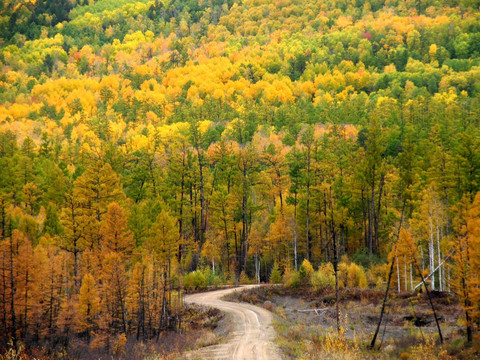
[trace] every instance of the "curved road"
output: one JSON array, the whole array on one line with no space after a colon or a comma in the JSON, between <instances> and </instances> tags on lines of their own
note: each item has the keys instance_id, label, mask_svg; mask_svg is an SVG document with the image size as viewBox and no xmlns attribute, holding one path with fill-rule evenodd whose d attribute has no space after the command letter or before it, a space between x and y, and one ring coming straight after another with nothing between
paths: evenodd
<instances>
[{"instance_id":1,"label":"curved road","mask_svg":"<svg viewBox=\"0 0 480 360\"><path fill-rule=\"evenodd\" d=\"M274 334L274 330L271 324L272 317L272 313L262 308L244 303L240 303L228 302L220 300L226 294L253 286L243 286L243 287L189 295L185 296L185 302L205 306L214 307L226 313L233 326L233 330L229 335L228 342L221 344L209 346L196 351L188 357L195 359L209 359L260 360L264 359L273 360L280 359L278 351L273 343Z\"/></svg>"}]
</instances>

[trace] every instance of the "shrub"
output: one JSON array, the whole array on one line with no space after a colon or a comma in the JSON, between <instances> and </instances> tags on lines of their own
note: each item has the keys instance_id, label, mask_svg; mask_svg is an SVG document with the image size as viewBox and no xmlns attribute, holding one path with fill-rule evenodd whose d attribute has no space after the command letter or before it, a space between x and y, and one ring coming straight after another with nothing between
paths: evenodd
<instances>
[{"instance_id":1,"label":"shrub","mask_svg":"<svg viewBox=\"0 0 480 360\"><path fill-rule=\"evenodd\" d=\"M234 286L238 285L238 280L236 276L234 271L232 271L229 276L228 280L227 281L227 285L236 285Z\"/></svg>"},{"instance_id":2,"label":"shrub","mask_svg":"<svg viewBox=\"0 0 480 360\"><path fill-rule=\"evenodd\" d=\"M221 274L214 274L211 268L207 268L207 269L203 271L203 273L205 277L207 282L207 286L211 286L216 288L221 286L225 283L224 276Z\"/></svg>"},{"instance_id":3,"label":"shrub","mask_svg":"<svg viewBox=\"0 0 480 360\"><path fill-rule=\"evenodd\" d=\"M206 279L207 285L208 286L212 286L214 282L215 278L215 274L213 272L211 268L208 268L204 270L203 273Z\"/></svg>"},{"instance_id":4,"label":"shrub","mask_svg":"<svg viewBox=\"0 0 480 360\"><path fill-rule=\"evenodd\" d=\"M240 279L239 280L240 284L244 285L252 283L251 282L251 281L245 272L246 271L242 271L240 275Z\"/></svg>"},{"instance_id":5,"label":"shrub","mask_svg":"<svg viewBox=\"0 0 480 360\"><path fill-rule=\"evenodd\" d=\"M384 290L386 286L386 281L388 273L389 268L389 264L384 264L380 265L378 264L370 267L370 268L367 272L366 276L368 285L373 288L377 290Z\"/></svg>"},{"instance_id":6,"label":"shrub","mask_svg":"<svg viewBox=\"0 0 480 360\"><path fill-rule=\"evenodd\" d=\"M335 279L334 275L332 275L326 274L320 271L318 271L313 273L311 279L311 283L314 289L317 290L322 290L326 288L333 287L335 284Z\"/></svg>"},{"instance_id":7,"label":"shrub","mask_svg":"<svg viewBox=\"0 0 480 360\"><path fill-rule=\"evenodd\" d=\"M314 271L313 267L310 262L306 259L304 259L301 265L299 270L300 274L300 277L305 278L305 277L309 277Z\"/></svg>"},{"instance_id":8,"label":"shrub","mask_svg":"<svg viewBox=\"0 0 480 360\"><path fill-rule=\"evenodd\" d=\"M287 268L283 276L283 282L285 287L292 288L297 288L300 286L301 282L300 275L296 272L288 268Z\"/></svg>"},{"instance_id":9,"label":"shrub","mask_svg":"<svg viewBox=\"0 0 480 360\"><path fill-rule=\"evenodd\" d=\"M344 262L340 262L338 265L338 274L339 288L341 289L345 288L348 284L348 272L349 266L348 264Z\"/></svg>"},{"instance_id":10,"label":"shrub","mask_svg":"<svg viewBox=\"0 0 480 360\"><path fill-rule=\"evenodd\" d=\"M188 274L184 276L184 287L186 291L199 290L206 289L207 287L207 280L204 274L199 270L195 271Z\"/></svg>"},{"instance_id":11,"label":"shrub","mask_svg":"<svg viewBox=\"0 0 480 360\"><path fill-rule=\"evenodd\" d=\"M272 271L270 275L269 282L272 283L277 284L282 282L282 276L280 270L278 266L278 263L275 263L272 269Z\"/></svg>"},{"instance_id":12,"label":"shrub","mask_svg":"<svg viewBox=\"0 0 480 360\"><path fill-rule=\"evenodd\" d=\"M353 261L357 264L361 265L365 268L369 268L373 265L378 264L381 260L377 255L371 254L369 252L367 248L363 248L355 253L353 256Z\"/></svg>"},{"instance_id":13,"label":"shrub","mask_svg":"<svg viewBox=\"0 0 480 360\"><path fill-rule=\"evenodd\" d=\"M217 275L215 275L213 281L213 282L214 283L210 284L216 288L220 287L225 284L225 280L223 276Z\"/></svg>"},{"instance_id":14,"label":"shrub","mask_svg":"<svg viewBox=\"0 0 480 360\"><path fill-rule=\"evenodd\" d=\"M361 273L359 274L358 283L359 288L364 289L368 288L368 284L366 278L365 271L362 269Z\"/></svg>"},{"instance_id":15,"label":"shrub","mask_svg":"<svg viewBox=\"0 0 480 360\"><path fill-rule=\"evenodd\" d=\"M307 272L304 266L302 265L301 265L298 272L299 278L303 280L307 278Z\"/></svg>"},{"instance_id":16,"label":"shrub","mask_svg":"<svg viewBox=\"0 0 480 360\"><path fill-rule=\"evenodd\" d=\"M315 290L322 290L326 288L333 288L335 285L335 280L334 271L333 267L331 263L327 263L318 267L318 271L312 273L311 278L311 284Z\"/></svg>"},{"instance_id":17,"label":"shrub","mask_svg":"<svg viewBox=\"0 0 480 360\"><path fill-rule=\"evenodd\" d=\"M352 263L348 266L347 275L347 286L350 287L355 287L366 288L367 286L367 281L365 273L362 267L361 267L354 263Z\"/></svg>"}]
</instances>

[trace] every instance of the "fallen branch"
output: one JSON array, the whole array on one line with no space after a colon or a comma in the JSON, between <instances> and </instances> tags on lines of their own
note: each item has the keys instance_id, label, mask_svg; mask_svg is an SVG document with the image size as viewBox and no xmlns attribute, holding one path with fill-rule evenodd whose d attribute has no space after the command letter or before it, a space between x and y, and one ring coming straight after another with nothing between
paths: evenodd
<instances>
[{"instance_id":1,"label":"fallen branch","mask_svg":"<svg viewBox=\"0 0 480 360\"><path fill-rule=\"evenodd\" d=\"M296 311L300 312L315 312L316 315L320 315L319 312L322 311L322 312L328 310L332 308L321 308L319 309L311 309L299 310Z\"/></svg>"}]
</instances>

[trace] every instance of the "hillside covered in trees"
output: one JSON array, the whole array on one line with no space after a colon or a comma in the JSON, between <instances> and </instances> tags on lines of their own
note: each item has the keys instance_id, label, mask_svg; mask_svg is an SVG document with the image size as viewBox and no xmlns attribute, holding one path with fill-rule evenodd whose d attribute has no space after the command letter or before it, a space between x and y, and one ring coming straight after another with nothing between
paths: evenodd
<instances>
[{"instance_id":1,"label":"hillside covered in trees","mask_svg":"<svg viewBox=\"0 0 480 360\"><path fill-rule=\"evenodd\" d=\"M295 272L306 258L315 268L346 255L367 270L366 287L384 289L387 278L385 263L395 261L392 287L411 292L423 274L433 290L455 292L464 310L467 341L472 343L480 322L480 124L480 3L475 0L450 1L314 0L89 0L9 0L0 2L0 349L7 349L21 342L29 347L44 346L48 356L56 357L76 339L117 357L128 339L156 340L163 331L176 327L184 285L194 288L200 283L235 283L241 279L267 283L273 272Z\"/></svg>"}]
</instances>

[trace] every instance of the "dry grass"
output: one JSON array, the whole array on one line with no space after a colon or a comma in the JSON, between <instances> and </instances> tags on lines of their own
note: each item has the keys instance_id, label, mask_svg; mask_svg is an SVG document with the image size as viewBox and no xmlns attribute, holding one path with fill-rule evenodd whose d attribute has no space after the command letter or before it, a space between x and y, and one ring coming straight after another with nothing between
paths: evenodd
<instances>
[{"instance_id":1,"label":"dry grass","mask_svg":"<svg viewBox=\"0 0 480 360\"><path fill-rule=\"evenodd\" d=\"M280 286L272 286L252 289L231 296L230 300L243 301L261 306L277 314L274 324L277 344L287 359L426 359L430 360L441 359L466 359L479 358L474 349L466 348L464 343L457 341L463 335L457 321L461 313L456 300L452 295L441 293L433 293L436 310L440 315L442 329L447 345L440 346L432 313L425 293L392 293L389 297L387 308L385 336L383 323L377 343L377 349L373 350L368 349L377 322L383 295L381 291L369 289L348 288L341 291L341 313L349 315L341 317L342 330L338 336L335 330L335 294L331 290L315 291L310 288L291 289ZM318 316L313 313L301 313L296 310L308 308L332 308Z\"/></svg>"}]
</instances>

